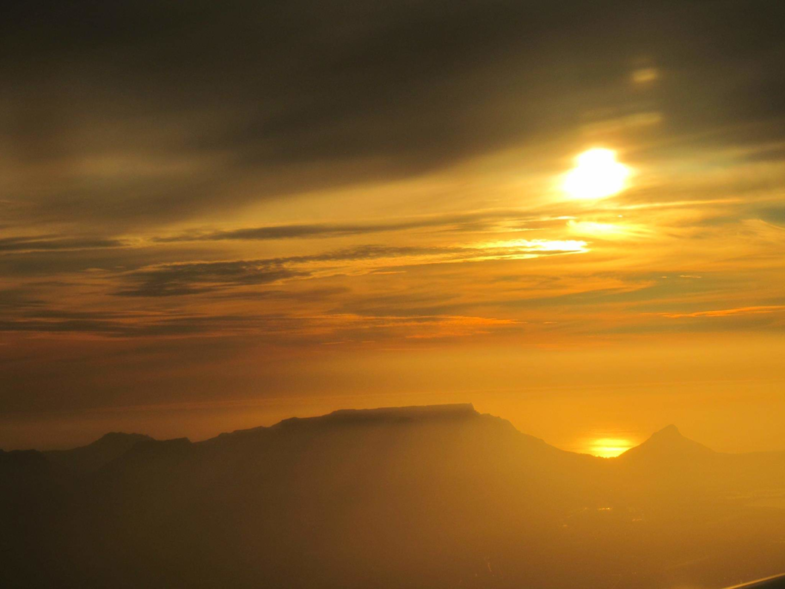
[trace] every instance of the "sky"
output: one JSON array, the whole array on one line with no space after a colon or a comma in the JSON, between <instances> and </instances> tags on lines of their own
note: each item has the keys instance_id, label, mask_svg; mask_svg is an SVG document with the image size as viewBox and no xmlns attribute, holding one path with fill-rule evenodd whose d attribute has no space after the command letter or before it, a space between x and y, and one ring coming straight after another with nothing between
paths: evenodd
<instances>
[{"instance_id":1,"label":"sky","mask_svg":"<svg viewBox=\"0 0 785 589\"><path fill-rule=\"evenodd\" d=\"M466 0L227 2L120 1L108 3L41 1L15 3L0 27L0 448L68 448L115 429L198 440L225 431L344 408L468 402L564 449L588 452L599 446L628 447L669 423L718 451L785 450L785 100L784 4L776 1ZM583 153L601 148L623 173L611 193L571 189Z\"/></svg>"}]
</instances>

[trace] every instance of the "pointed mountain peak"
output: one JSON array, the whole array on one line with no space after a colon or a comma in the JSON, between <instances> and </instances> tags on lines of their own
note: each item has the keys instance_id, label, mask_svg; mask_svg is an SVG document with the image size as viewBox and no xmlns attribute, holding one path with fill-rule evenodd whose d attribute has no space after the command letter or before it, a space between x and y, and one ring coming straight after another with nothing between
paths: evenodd
<instances>
[{"instance_id":1,"label":"pointed mountain peak","mask_svg":"<svg viewBox=\"0 0 785 589\"><path fill-rule=\"evenodd\" d=\"M644 457L652 458L657 457L663 458L668 457L691 457L715 454L711 449L682 435L678 428L671 424L656 432L647 440L640 445L625 452L622 456L628 459L640 459Z\"/></svg>"},{"instance_id":2,"label":"pointed mountain peak","mask_svg":"<svg viewBox=\"0 0 785 589\"><path fill-rule=\"evenodd\" d=\"M682 439L686 439L675 425L671 424L658 431L652 435L650 439L670 439L675 440Z\"/></svg>"}]
</instances>

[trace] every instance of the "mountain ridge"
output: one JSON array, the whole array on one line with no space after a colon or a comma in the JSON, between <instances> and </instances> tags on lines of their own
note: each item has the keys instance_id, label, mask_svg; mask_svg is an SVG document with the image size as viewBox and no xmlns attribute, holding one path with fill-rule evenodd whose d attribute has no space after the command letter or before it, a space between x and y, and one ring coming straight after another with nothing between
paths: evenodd
<instances>
[{"instance_id":1,"label":"mountain ridge","mask_svg":"<svg viewBox=\"0 0 785 589\"><path fill-rule=\"evenodd\" d=\"M84 446L66 450L53 450L41 452L50 460L57 465L79 472L92 472L117 459L139 443L153 440L153 438L145 434L116 432L108 432L93 442Z\"/></svg>"},{"instance_id":2,"label":"mountain ridge","mask_svg":"<svg viewBox=\"0 0 785 589\"><path fill-rule=\"evenodd\" d=\"M210 438L194 442L186 438L182 438L196 445L208 445L234 438L250 437L292 427L306 427L315 425L366 424L389 422L410 423L455 419L488 418L507 424L521 435L566 453L592 456L591 454L564 450L545 441L517 429L506 419L488 414L479 413L472 403L443 404L400 406L391 406L363 409L339 409L322 415L303 417L294 416L269 425L241 429L220 433ZM655 452L684 453L695 456L703 455L732 456L765 455L779 455L785 452L774 450L736 453L718 452L698 442L684 436L676 425L670 424L653 433L643 442L616 457L605 459L611 461L626 460ZM109 432L87 445L63 450L33 450L60 462L65 462L67 454L94 452L99 449L111 449L112 459L117 457L137 443L147 441L161 441L146 434L117 432Z\"/></svg>"},{"instance_id":3,"label":"mountain ridge","mask_svg":"<svg viewBox=\"0 0 785 589\"><path fill-rule=\"evenodd\" d=\"M785 525L785 511L777 511L778 489L785 489L785 459L719 455L683 437L674 426L658 431L627 459L605 459L567 452L518 431L509 421L479 412L469 405L342 411L311 418L285 420L273 426L238 431L195 443L185 438L154 440L147 436L114 433L76 451L76 457L105 446L119 453L113 460L85 468L55 468L53 457L36 451L0 455L0 587L53 587L228 587L250 589L258 586L305 589L427 587L574 589L581 587L647 589L665 586L725 587L711 576L718 567L728 579L761 577L781 555L775 542ZM760 565L743 571L722 557L729 550L751 550L762 554ZM684 544L697 520L708 529L705 541ZM718 549L713 521L733 522ZM765 525L751 537L746 527L751 517ZM705 451L722 458L702 461ZM29 583L32 573L41 583Z\"/></svg>"}]
</instances>

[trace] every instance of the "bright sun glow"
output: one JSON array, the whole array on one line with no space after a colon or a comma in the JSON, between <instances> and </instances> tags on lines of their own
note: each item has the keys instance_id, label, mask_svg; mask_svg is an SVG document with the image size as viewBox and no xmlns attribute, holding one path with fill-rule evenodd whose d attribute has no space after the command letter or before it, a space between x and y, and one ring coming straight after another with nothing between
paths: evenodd
<instances>
[{"instance_id":1,"label":"bright sun glow","mask_svg":"<svg viewBox=\"0 0 785 589\"><path fill-rule=\"evenodd\" d=\"M600 148L594 148L580 154L576 159L576 166L566 175L563 186L564 190L572 197L578 199L596 199L608 197L617 194L625 189L627 180L630 174L629 168L616 160L616 153L612 150Z\"/></svg>"},{"instance_id":2,"label":"bright sun glow","mask_svg":"<svg viewBox=\"0 0 785 589\"><path fill-rule=\"evenodd\" d=\"M630 449L633 445L629 440L623 439L616 439L605 438L593 440L589 445L587 451L592 455L605 458L610 458L618 456Z\"/></svg>"}]
</instances>

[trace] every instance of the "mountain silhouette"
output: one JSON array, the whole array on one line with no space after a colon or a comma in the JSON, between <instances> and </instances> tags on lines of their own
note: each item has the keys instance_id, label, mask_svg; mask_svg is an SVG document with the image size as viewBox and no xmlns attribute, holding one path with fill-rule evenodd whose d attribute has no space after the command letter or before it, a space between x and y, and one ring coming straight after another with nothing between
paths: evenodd
<instances>
[{"instance_id":1,"label":"mountain silhouette","mask_svg":"<svg viewBox=\"0 0 785 589\"><path fill-rule=\"evenodd\" d=\"M625 462L642 461L656 462L661 461L691 461L711 458L717 454L707 447L683 436L675 425L670 425L655 433L647 440L638 446L632 448L621 455L618 460Z\"/></svg>"},{"instance_id":2,"label":"mountain silhouette","mask_svg":"<svg viewBox=\"0 0 785 589\"><path fill-rule=\"evenodd\" d=\"M87 472L93 471L118 458L139 442L152 440L150 436L139 434L130 434L115 432L108 433L89 445L69 450L58 450L48 451L44 454L53 462L75 471Z\"/></svg>"},{"instance_id":3,"label":"mountain silhouette","mask_svg":"<svg viewBox=\"0 0 785 589\"><path fill-rule=\"evenodd\" d=\"M617 459L608 460L563 451L518 431L504 419L478 413L470 404L339 411L320 417L287 419L275 425L237 431L196 443L183 439L161 441L139 435L111 434L86 447L64 452L0 452L0 587L258 587L317 588L412 587L649 588L688 585L718 588L780 572L784 525L785 454L723 455L685 438L671 425Z\"/></svg>"}]
</instances>

